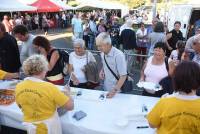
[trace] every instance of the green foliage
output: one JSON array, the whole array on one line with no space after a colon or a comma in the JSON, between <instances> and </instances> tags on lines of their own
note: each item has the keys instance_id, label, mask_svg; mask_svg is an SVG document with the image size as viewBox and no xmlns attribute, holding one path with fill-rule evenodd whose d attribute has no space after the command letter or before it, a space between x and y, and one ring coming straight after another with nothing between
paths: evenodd
<instances>
[{"instance_id":1,"label":"green foliage","mask_svg":"<svg viewBox=\"0 0 200 134\"><path fill-rule=\"evenodd\" d=\"M80 3L74 0L68 0L68 5L73 6L71 7L75 7L79 5Z\"/></svg>"},{"instance_id":2,"label":"green foliage","mask_svg":"<svg viewBox=\"0 0 200 134\"><path fill-rule=\"evenodd\" d=\"M128 6L130 7L128 8L132 8L130 9L135 8L136 8L142 5L144 5L146 0L119 0L119 2Z\"/></svg>"}]
</instances>

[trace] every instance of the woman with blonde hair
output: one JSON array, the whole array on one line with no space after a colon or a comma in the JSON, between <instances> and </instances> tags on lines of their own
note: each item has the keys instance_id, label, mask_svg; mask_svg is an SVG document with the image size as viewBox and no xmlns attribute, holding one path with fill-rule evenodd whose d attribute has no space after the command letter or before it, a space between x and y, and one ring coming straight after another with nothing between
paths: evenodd
<instances>
[{"instance_id":1,"label":"woman with blonde hair","mask_svg":"<svg viewBox=\"0 0 200 134\"><path fill-rule=\"evenodd\" d=\"M67 96L63 93L54 85L48 82L42 81L45 77L48 70L48 63L46 59L47 58L42 55L32 55L34 56L30 56L27 60L25 60L22 67L24 72L28 77L18 84L17 84L15 93L16 97L16 102L20 109L21 108L24 115L23 119L25 128L28 130L28 134L31 132L31 134L47 134L47 132L53 134L62 134L62 132L60 120L56 109L59 107L63 107L67 110L72 110L74 105L72 100L68 92L66 92Z\"/></svg>"}]
</instances>

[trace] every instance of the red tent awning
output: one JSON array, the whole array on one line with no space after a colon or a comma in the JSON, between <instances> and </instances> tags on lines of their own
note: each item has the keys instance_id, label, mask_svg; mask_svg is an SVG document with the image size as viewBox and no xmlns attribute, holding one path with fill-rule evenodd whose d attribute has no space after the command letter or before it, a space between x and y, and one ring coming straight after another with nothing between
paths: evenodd
<instances>
[{"instance_id":1,"label":"red tent awning","mask_svg":"<svg viewBox=\"0 0 200 134\"><path fill-rule=\"evenodd\" d=\"M48 0L39 0L29 5L36 7L37 8L37 12L57 12L62 10L62 8L52 2Z\"/></svg>"}]
</instances>

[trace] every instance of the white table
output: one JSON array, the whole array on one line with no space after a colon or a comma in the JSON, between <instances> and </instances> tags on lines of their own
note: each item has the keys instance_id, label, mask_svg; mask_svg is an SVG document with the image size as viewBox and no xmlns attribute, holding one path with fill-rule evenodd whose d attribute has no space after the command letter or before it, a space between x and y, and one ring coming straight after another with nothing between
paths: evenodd
<instances>
[{"instance_id":1,"label":"white table","mask_svg":"<svg viewBox=\"0 0 200 134\"><path fill-rule=\"evenodd\" d=\"M135 127L140 126L147 126L148 124L144 118L140 120L133 121L129 121L128 125L125 127L120 127L116 125L116 120L123 118L129 113L141 113L142 109L142 105L145 104L149 110L149 112L158 100L158 98L149 97L133 95L121 94L116 95L114 98L110 99L102 100L98 99L99 95L103 93L103 91L98 91L82 89L72 88L73 91L82 90L82 95L74 98L75 107L73 111L67 113L61 117L62 126L63 134L146 134L150 134L155 133L155 130L150 128L138 129ZM21 123L22 121L22 114L21 110L17 107L16 102L8 106L0 106L0 114L1 124L7 126L25 130ZM79 121L77 121L71 117L75 111L81 110L88 114L87 116Z\"/></svg>"}]
</instances>

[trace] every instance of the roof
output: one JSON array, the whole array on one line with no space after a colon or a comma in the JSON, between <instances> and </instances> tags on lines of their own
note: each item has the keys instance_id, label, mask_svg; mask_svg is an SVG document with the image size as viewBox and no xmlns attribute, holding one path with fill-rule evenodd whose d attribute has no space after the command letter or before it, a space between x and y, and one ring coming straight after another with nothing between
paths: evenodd
<instances>
[{"instance_id":1,"label":"roof","mask_svg":"<svg viewBox=\"0 0 200 134\"><path fill-rule=\"evenodd\" d=\"M52 2L48 0L39 0L29 5L36 7L37 8L37 12L57 12L62 10L62 7L59 6Z\"/></svg>"},{"instance_id":2,"label":"roof","mask_svg":"<svg viewBox=\"0 0 200 134\"><path fill-rule=\"evenodd\" d=\"M31 6L29 6L17 0L1 0L0 8L0 12L8 12L23 11L31 11L36 10L36 8Z\"/></svg>"}]
</instances>

